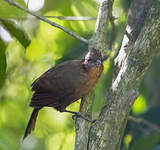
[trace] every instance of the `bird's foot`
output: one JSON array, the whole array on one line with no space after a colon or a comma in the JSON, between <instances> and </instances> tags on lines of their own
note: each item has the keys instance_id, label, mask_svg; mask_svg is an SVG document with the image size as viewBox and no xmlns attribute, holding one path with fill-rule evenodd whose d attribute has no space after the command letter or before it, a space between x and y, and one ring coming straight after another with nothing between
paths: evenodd
<instances>
[{"instance_id":1,"label":"bird's foot","mask_svg":"<svg viewBox=\"0 0 160 150\"><path fill-rule=\"evenodd\" d=\"M79 117L87 121L92 123L94 121L91 120L87 117L82 114L83 113L78 112L74 112L74 116L73 114L72 119L76 120L74 119L78 117Z\"/></svg>"},{"instance_id":2,"label":"bird's foot","mask_svg":"<svg viewBox=\"0 0 160 150\"><path fill-rule=\"evenodd\" d=\"M94 119L93 121L91 120L87 117L81 113L79 112L75 112L71 111L64 109L66 110L61 111L64 112L66 112L74 114L72 117L73 120L74 118L74 121L76 117L79 117L89 122L94 123L95 121Z\"/></svg>"}]
</instances>

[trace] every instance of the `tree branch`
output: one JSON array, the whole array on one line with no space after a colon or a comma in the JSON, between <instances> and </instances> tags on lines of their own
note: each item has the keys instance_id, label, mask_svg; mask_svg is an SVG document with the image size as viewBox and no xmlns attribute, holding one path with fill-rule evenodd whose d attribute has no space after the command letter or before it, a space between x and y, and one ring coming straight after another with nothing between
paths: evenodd
<instances>
[{"instance_id":1,"label":"tree branch","mask_svg":"<svg viewBox=\"0 0 160 150\"><path fill-rule=\"evenodd\" d=\"M107 28L108 22L112 14L112 7L114 0L102 0L100 4L97 20L95 28L95 31L92 37L89 41L89 47L93 47L99 50L103 53L106 52L107 48L106 40L107 32Z\"/></svg>"},{"instance_id":2,"label":"tree branch","mask_svg":"<svg viewBox=\"0 0 160 150\"><path fill-rule=\"evenodd\" d=\"M128 118L129 120L134 122L138 124L143 124L152 129L156 131L160 131L160 127L159 126L148 121L142 118L136 118L132 116L129 116Z\"/></svg>"},{"instance_id":3,"label":"tree branch","mask_svg":"<svg viewBox=\"0 0 160 150\"><path fill-rule=\"evenodd\" d=\"M82 37L67 29L63 27L58 24L51 21L33 12L23 7L17 3L12 0L3 0L5 1L9 3L9 4L14 6L28 13L33 16L34 16L39 19L51 25L52 26L56 27L62 30L68 34L81 41L87 44L88 44L88 40Z\"/></svg>"},{"instance_id":4,"label":"tree branch","mask_svg":"<svg viewBox=\"0 0 160 150\"><path fill-rule=\"evenodd\" d=\"M116 78L117 74L122 66L122 62L123 62L128 52L127 48L133 46L135 42L137 39L145 21L146 16L148 9L148 8L151 4L153 0L144 0L138 1L140 0L133 0L135 1L131 3L131 6L128 13L128 24L126 28L126 32L124 36L121 48L119 53L115 60L115 73L114 75Z\"/></svg>"},{"instance_id":5,"label":"tree branch","mask_svg":"<svg viewBox=\"0 0 160 150\"><path fill-rule=\"evenodd\" d=\"M112 10L113 0L102 0L100 4L97 21L96 22L95 32L91 39L89 41L89 49L94 47L104 53L105 50L106 52L106 34L107 26L109 18L110 12ZM75 146L75 150L86 150L88 145L88 134L90 127L90 123L89 123L85 121L80 118L78 118L76 122L76 137ZM92 92L83 99L85 99L80 109L80 112L84 113L89 116L90 116L91 119L92 108L94 96L94 91Z\"/></svg>"},{"instance_id":6,"label":"tree branch","mask_svg":"<svg viewBox=\"0 0 160 150\"><path fill-rule=\"evenodd\" d=\"M75 150L85 150L87 149L88 139L88 134L91 124L91 123L86 121L86 120L79 118L77 118L75 123L76 127L76 135L75 146ZM80 109L80 112L86 114L84 115L91 119L92 117L91 118L92 112L92 100L94 97L94 95L92 91L91 93L86 96L84 100L84 98L82 98Z\"/></svg>"},{"instance_id":7,"label":"tree branch","mask_svg":"<svg viewBox=\"0 0 160 150\"><path fill-rule=\"evenodd\" d=\"M52 18L61 20L72 21L89 21L96 20L96 17L90 17L76 16L78 17L74 16L42 16L45 18ZM31 19L35 19L35 17L34 16L28 17L11 17L13 16L7 18L9 19L22 20Z\"/></svg>"},{"instance_id":8,"label":"tree branch","mask_svg":"<svg viewBox=\"0 0 160 150\"><path fill-rule=\"evenodd\" d=\"M87 21L96 20L96 17L91 17L77 16L45 16L43 17L49 18L53 18L62 20L73 21Z\"/></svg>"}]
</instances>

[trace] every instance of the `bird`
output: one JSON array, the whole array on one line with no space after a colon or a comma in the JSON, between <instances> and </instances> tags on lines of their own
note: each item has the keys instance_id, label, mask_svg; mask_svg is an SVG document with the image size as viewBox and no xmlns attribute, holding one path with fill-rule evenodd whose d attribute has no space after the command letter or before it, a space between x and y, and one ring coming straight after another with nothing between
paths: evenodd
<instances>
[{"instance_id":1,"label":"bird","mask_svg":"<svg viewBox=\"0 0 160 150\"><path fill-rule=\"evenodd\" d=\"M57 110L61 112L68 112L73 114L78 115L78 112L75 112L67 110L66 107L84 96L90 92L94 87L101 75L103 71L103 61L102 56L100 52L94 48L91 48L87 54L86 53L85 57L80 60L72 60L64 62L53 67L44 73L31 84L32 91L34 92L31 99L30 106L34 108L31 115L23 137L23 140L34 130L39 110L43 108L44 107L52 107ZM82 114L80 116L83 118Z\"/></svg>"}]
</instances>

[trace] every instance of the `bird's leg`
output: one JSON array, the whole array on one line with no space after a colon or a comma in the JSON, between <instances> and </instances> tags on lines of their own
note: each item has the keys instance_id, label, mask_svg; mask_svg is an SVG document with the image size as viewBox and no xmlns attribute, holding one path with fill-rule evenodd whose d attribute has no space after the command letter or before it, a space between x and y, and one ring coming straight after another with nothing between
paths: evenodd
<instances>
[{"instance_id":1,"label":"bird's leg","mask_svg":"<svg viewBox=\"0 0 160 150\"><path fill-rule=\"evenodd\" d=\"M84 98L82 96L81 99L80 110L83 106L84 102Z\"/></svg>"},{"instance_id":2,"label":"bird's leg","mask_svg":"<svg viewBox=\"0 0 160 150\"><path fill-rule=\"evenodd\" d=\"M74 114L72 118L75 116L77 117L81 117L83 119L87 121L92 122L92 120L91 120L85 116L81 113L79 112L75 112L64 109L62 112L66 112Z\"/></svg>"}]
</instances>

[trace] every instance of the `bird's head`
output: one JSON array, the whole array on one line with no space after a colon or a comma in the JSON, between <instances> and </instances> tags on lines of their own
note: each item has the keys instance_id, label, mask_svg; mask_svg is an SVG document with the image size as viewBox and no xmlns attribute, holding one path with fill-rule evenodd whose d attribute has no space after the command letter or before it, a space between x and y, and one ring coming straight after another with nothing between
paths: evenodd
<instances>
[{"instance_id":1,"label":"bird's head","mask_svg":"<svg viewBox=\"0 0 160 150\"><path fill-rule=\"evenodd\" d=\"M96 71L101 70L103 70L103 62L101 53L97 50L93 48L85 55L85 56L83 60L82 61L83 66L86 70L90 71L88 70L94 70L92 71L96 70L94 71L98 70Z\"/></svg>"}]
</instances>

